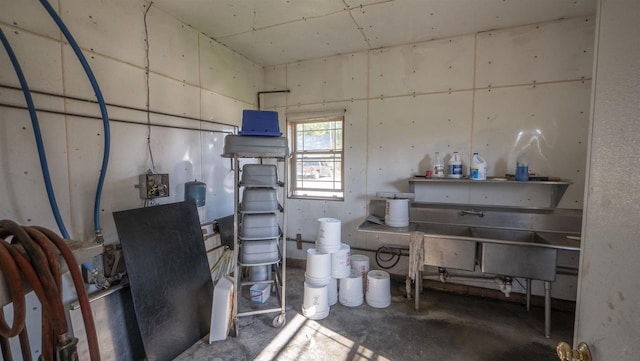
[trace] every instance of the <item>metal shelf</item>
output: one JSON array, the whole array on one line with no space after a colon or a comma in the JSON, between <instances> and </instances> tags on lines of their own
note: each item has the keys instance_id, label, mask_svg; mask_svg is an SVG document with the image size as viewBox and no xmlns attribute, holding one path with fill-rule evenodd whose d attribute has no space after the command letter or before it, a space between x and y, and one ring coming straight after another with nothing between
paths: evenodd
<instances>
[{"instance_id":1,"label":"metal shelf","mask_svg":"<svg viewBox=\"0 0 640 361\"><path fill-rule=\"evenodd\" d=\"M280 181L270 188L283 187L283 196L278 210L264 212L249 212L251 213L273 213L282 212L282 223L279 235L270 237L256 238L244 238L239 236L240 224L243 214L250 214L247 212L243 212L240 207L240 191L252 185L240 183L240 158L269 158L284 162L284 174L282 178L286 179L287 166L286 157L279 153L228 153L221 156L231 159L233 163L234 177L234 272L234 289L232 318L233 322L234 336L239 336L239 317L270 313L278 312L272 323L274 327L282 327L286 322L286 226L286 215L285 211L286 193L285 182ZM243 297L241 288L259 283L273 283L272 287L276 290L279 307L245 311L238 309L238 297ZM239 256L240 244L245 241L271 240L278 239L278 246L279 258L273 262L257 263L241 263ZM241 266L266 266L275 264L274 279L265 281L246 281L242 280Z\"/></svg>"}]
</instances>

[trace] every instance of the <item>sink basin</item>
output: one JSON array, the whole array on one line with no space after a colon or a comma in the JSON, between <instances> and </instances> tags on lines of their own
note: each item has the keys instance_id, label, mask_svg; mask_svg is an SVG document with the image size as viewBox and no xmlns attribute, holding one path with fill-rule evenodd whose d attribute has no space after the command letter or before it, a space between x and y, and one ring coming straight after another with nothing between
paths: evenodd
<instances>
[{"instance_id":1,"label":"sink basin","mask_svg":"<svg viewBox=\"0 0 640 361\"><path fill-rule=\"evenodd\" d=\"M544 238L534 231L514 230L509 229L489 228L472 227L470 231L473 237L488 239L507 241L525 243L530 243L549 244Z\"/></svg>"},{"instance_id":2,"label":"sink basin","mask_svg":"<svg viewBox=\"0 0 640 361\"><path fill-rule=\"evenodd\" d=\"M416 223L416 229L414 230L430 234L442 235L453 236L473 237L470 227L465 226L461 226L441 224Z\"/></svg>"},{"instance_id":3,"label":"sink basin","mask_svg":"<svg viewBox=\"0 0 640 361\"><path fill-rule=\"evenodd\" d=\"M557 249L553 248L535 246L527 244L536 244L543 245L549 243L536 232L530 231L488 228L479 228L473 227L471 231L474 237L503 242L483 242L481 247L481 272L507 276L522 277L546 281L554 281L556 277Z\"/></svg>"}]
</instances>

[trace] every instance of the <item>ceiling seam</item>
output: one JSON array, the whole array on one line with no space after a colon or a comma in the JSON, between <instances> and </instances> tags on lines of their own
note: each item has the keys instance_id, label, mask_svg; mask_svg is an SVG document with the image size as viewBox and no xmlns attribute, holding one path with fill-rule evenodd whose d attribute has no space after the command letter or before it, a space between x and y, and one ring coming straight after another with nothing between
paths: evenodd
<instances>
[{"instance_id":1,"label":"ceiling seam","mask_svg":"<svg viewBox=\"0 0 640 361\"><path fill-rule=\"evenodd\" d=\"M343 0L343 2L346 6L349 13L349 15L353 22L356 26L356 29L360 32L363 37L363 38L367 45L368 49L371 49L372 47L369 41L367 36L364 31L364 28L358 24L358 23L353 15L352 10L346 2L346 0ZM361 3L360 8L362 8L362 4Z\"/></svg>"}]
</instances>

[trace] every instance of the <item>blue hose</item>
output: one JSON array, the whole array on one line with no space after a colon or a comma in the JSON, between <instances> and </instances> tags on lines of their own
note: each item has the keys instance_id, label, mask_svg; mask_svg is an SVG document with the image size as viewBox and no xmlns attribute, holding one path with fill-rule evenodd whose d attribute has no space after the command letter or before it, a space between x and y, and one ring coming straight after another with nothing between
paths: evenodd
<instances>
[{"instance_id":1,"label":"blue hose","mask_svg":"<svg viewBox=\"0 0 640 361\"><path fill-rule=\"evenodd\" d=\"M62 235L66 239L70 238L59 211L52 184L46 157L46 154L42 137L37 116L36 111L26 79L16 56L2 29L0 29L0 39L9 57L21 85L30 116L36 143L41 168L49 201L55 220Z\"/></svg>"},{"instance_id":2,"label":"blue hose","mask_svg":"<svg viewBox=\"0 0 640 361\"><path fill-rule=\"evenodd\" d=\"M99 216L100 210L100 204L101 196L108 165L110 148L110 137L109 120L105 102L96 79L90 67L79 46L59 16L47 0L40 0L41 3L57 25L67 40L74 51L86 74L92 86L96 96L102 116L104 131L104 149L102 163L96 193L94 205L94 227L97 241L101 243L103 242Z\"/></svg>"}]
</instances>

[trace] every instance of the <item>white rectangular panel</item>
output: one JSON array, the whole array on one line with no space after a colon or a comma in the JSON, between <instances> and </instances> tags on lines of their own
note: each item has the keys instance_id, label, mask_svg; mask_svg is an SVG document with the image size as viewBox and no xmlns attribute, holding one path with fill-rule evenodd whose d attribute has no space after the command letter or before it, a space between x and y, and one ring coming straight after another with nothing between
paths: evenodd
<instances>
[{"instance_id":1,"label":"white rectangular panel","mask_svg":"<svg viewBox=\"0 0 640 361\"><path fill-rule=\"evenodd\" d=\"M548 23L491 31L478 34L476 78L476 87L482 87L541 82L587 78L591 77L592 71L595 24L593 17L584 17Z\"/></svg>"},{"instance_id":2,"label":"white rectangular panel","mask_svg":"<svg viewBox=\"0 0 640 361\"><path fill-rule=\"evenodd\" d=\"M474 35L465 36L416 44L375 50L371 51L370 70L370 96L375 97L465 89L473 88Z\"/></svg>"}]
</instances>

